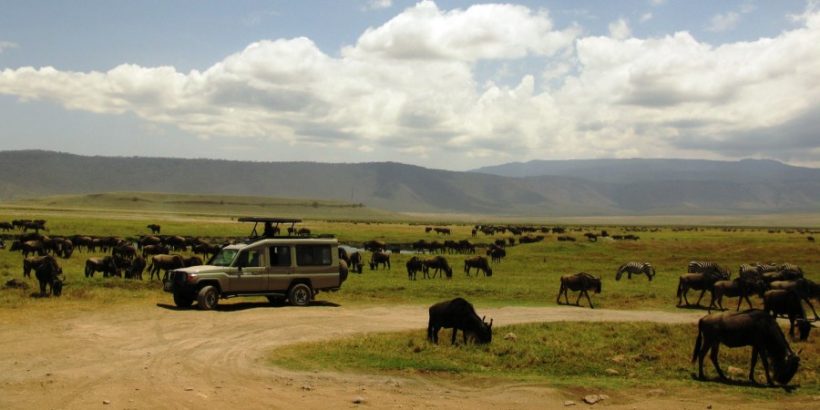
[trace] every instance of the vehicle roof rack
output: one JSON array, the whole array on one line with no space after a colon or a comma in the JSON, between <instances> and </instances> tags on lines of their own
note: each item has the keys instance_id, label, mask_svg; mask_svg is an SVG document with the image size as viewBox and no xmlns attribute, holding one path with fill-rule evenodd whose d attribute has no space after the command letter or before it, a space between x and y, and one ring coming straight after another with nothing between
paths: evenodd
<instances>
[{"instance_id":1,"label":"vehicle roof rack","mask_svg":"<svg viewBox=\"0 0 820 410\"><path fill-rule=\"evenodd\" d=\"M280 224L291 224L291 232L296 224L302 222L302 219L288 218L260 217L241 217L237 219L240 222L253 222L254 224L250 237L252 240L261 236L268 237L275 237L275 233L279 231L278 226ZM258 223L263 223L266 229L263 231L263 235L260 235L257 230Z\"/></svg>"}]
</instances>

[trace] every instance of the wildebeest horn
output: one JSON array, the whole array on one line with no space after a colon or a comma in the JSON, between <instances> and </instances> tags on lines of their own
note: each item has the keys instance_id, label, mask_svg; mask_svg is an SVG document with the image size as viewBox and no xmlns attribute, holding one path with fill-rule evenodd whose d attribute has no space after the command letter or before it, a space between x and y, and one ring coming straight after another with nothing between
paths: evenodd
<instances>
[{"instance_id":1,"label":"wildebeest horn","mask_svg":"<svg viewBox=\"0 0 820 410\"><path fill-rule=\"evenodd\" d=\"M486 317L487 316L483 316L482 318L482 322L484 322Z\"/></svg>"},{"instance_id":2,"label":"wildebeest horn","mask_svg":"<svg viewBox=\"0 0 820 410\"><path fill-rule=\"evenodd\" d=\"M492 327L493 321L492 317L491 320L489 324L489 327Z\"/></svg>"}]
</instances>

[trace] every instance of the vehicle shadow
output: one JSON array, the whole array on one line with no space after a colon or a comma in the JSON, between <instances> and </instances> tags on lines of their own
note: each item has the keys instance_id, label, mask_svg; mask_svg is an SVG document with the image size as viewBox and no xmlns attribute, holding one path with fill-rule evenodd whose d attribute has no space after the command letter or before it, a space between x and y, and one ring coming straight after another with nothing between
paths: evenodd
<instances>
[{"instance_id":1,"label":"vehicle shadow","mask_svg":"<svg viewBox=\"0 0 820 410\"><path fill-rule=\"evenodd\" d=\"M241 311L251 309L274 309L292 307L286 303L276 304L261 301L259 302L243 302L217 305L214 311L219 312L230 312ZM172 304L157 303L156 306L163 309L176 311L197 310L196 305L189 307L178 307ZM341 305L333 302L325 301L313 301L305 308L318 307L340 307Z\"/></svg>"}]
</instances>

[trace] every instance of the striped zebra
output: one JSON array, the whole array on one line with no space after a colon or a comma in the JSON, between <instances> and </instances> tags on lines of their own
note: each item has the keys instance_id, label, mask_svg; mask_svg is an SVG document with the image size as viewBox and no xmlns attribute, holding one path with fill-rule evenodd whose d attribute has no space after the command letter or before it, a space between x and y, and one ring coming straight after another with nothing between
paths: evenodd
<instances>
[{"instance_id":1,"label":"striped zebra","mask_svg":"<svg viewBox=\"0 0 820 410\"><path fill-rule=\"evenodd\" d=\"M741 264L739 268L738 277L744 280L748 281L752 281L757 280L761 277L763 273L763 269L761 265L751 264Z\"/></svg>"},{"instance_id":2,"label":"striped zebra","mask_svg":"<svg viewBox=\"0 0 820 410\"><path fill-rule=\"evenodd\" d=\"M761 273L775 272L779 270L780 270L780 266L774 263L770 263L766 264L756 263L755 265L759 268Z\"/></svg>"},{"instance_id":3,"label":"striped zebra","mask_svg":"<svg viewBox=\"0 0 820 410\"><path fill-rule=\"evenodd\" d=\"M646 262L636 262L632 261L624 264L619 267L616 274L616 281L619 281L624 273L628 273L628 279L632 279L631 278L633 274L645 274L651 282L656 273L654 267L650 263Z\"/></svg>"},{"instance_id":4,"label":"striped zebra","mask_svg":"<svg viewBox=\"0 0 820 410\"><path fill-rule=\"evenodd\" d=\"M801 277L803 274L803 272L801 268L797 265L789 263L784 263L780 265L778 270L787 272L791 272L795 274L799 274Z\"/></svg>"},{"instance_id":5,"label":"striped zebra","mask_svg":"<svg viewBox=\"0 0 820 410\"><path fill-rule=\"evenodd\" d=\"M730 274L728 270L722 267L715 262L705 261L689 261L687 273L702 273L711 275L723 280L727 280L730 278Z\"/></svg>"}]
</instances>

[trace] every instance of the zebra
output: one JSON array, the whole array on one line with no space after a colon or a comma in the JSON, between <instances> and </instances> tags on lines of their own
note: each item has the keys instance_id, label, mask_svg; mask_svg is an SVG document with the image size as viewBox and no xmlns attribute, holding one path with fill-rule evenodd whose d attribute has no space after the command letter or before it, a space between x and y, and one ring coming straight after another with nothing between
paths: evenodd
<instances>
[{"instance_id":1,"label":"zebra","mask_svg":"<svg viewBox=\"0 0 820 410\"><path fill-rule=\"evenodd\" d=\"M687 273L702 273L717 277L724 280L728 280L730 278L730 274L728 270L722 267L715 262L703 261L689 261Z\"/></svg>"},{"instance_id":2,"label":"zebra","mask_svg":"<svg viewBox=\"0 0 820 410\"><path fill-rule=\"evenodd\" d=\"M760 265L752 264L753 265L745 264L740 264L738 276L743 279L749 281L759 280L764 272L764 268Z\"/></svg>"},{"instance_id":3,"label":"zebra","mask_svg":"<svg viewBox=\"0 0 820 410\"><path fill-rule=\"evenodd\" d=\"M793 274L802 276L803 272L801 268L797 265L789 263L783 263L778 267L779 269L777 270L783 271L792 272Z\"/></svg>"},{"instance_id":4,"label":"zebra","mask_svg":"<svg viewBox=\"0 0 820 410\"><path fill-rule=\"evenodd\" d=\"M651 282L656 273L654 267L650 263L646 262L628 262L620 266L616 274L616 281L619 281L624 273L628 273L628 279L631 279L632 274L645 274Z\"/></svg>"}]
</instances>

